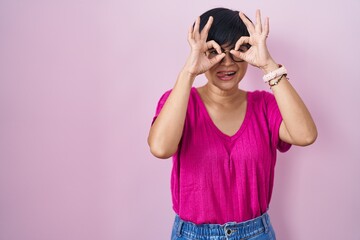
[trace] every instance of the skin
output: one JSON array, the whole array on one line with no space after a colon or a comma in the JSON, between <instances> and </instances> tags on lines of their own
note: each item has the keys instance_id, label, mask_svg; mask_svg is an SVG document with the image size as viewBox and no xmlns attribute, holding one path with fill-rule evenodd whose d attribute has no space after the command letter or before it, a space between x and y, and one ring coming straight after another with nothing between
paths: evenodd
<instances>
[{"instance_id":1,"label":"skin","mask_svg":"<svg viewBox=\"0 0 360 240\"><path fill-rule=\"evenodd\" d=\"M262 24L260 10L256 10L256 24L250 22L243 13L238 14L247 27L250 37L240 37L233 50L222 46L226 53L221 51L221 46L214 41L206 41L213 20L212 16L200 33L200 17L196 21L194 27L190 27L188 34L188 40L191 50L190 54L170 94L159 115L150 129L148 140L150 150L154 156L165 159L171 157L176 151L182 135L190 92L196 76L204 73L208 80L207 84L197 89L215 125L224 133L231 136L240 128L246 111L246 92L239 89L239 84L245 74L249 63L262 70L266 74L278 68L278 64L272 58L266 45L266 40L269 34L269 18L264 19L266 23ZM288 81L283 77L277 86L271 87L283 118L279 132L280 139L293 145L305 146L313 143L317 136L317 129L308 110L298 94ZM235 77L228 81L222 81L217 74L222 71L236 71ZM208 50L213 48L219 53L216 57L209 59L205 54ZM251 43L251 48L245 52L239 51L241 45ZM242 58L245 62L234 62L229 54Z\"/></svg>"}]
</instances>

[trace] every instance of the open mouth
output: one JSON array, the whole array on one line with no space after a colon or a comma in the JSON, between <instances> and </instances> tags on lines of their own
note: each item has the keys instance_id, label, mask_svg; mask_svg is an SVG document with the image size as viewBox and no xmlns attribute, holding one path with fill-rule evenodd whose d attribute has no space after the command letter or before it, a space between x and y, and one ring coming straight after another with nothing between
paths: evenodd
<instances>
[{"instance_id":1,"label":"open mouth","mask_svg":"<svg viewBox=\"0 0 360 240\"><path fill-rule=\"evenodd\" d=\"M237 73L234 71L222 71L217 73L217 77L222 80L229 80L233 78L233 76Z\"/></svg>"}]
</instances>

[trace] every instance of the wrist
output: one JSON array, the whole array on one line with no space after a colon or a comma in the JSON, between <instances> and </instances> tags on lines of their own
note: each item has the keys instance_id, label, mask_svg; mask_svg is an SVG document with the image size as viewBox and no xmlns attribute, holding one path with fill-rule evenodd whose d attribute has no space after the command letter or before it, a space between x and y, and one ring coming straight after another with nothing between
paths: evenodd
<instances>
[{"instance_id":1,"label":"wrist","mask_svg":"<svg viewBox=\"0 0 360 240\"><path fill-rule=\"evenodd\" d=\"M180 77L184 79L186 79L192 83L193 83L197 75L188 70L188 69L185 68L181 70L179 74Z\"/></svg>"},{"instance_id":2,"label":"wrist","mask_svg":"<svg viewBox=\"0 0 360 240\"><path fill-rule=\"evenodd\" d=\"M279 68L279 63L278 65L275 61L271 60L269 63L260 68L263 72L265 74L267 74Z\"/></svg>"},{"instance_id":3,"label":"wrist","mask_svg":"<svg viewBox=\"0 0 360 240\"><path fill-rule=\"evenodd\" d=\"M287 75L287 71L285 67L281 65L278 65L276 69L264 75L263 78L264 82L270 83L269 82L272 80L276 79L277 77Z\"/></svg>"},{"instance_id":4,"label":"wrist","mask_svg":"<svg viewBox=\"0 0 360 240\"><path fill-rule=\"evenodd\" d=\"M181 70L181 74L185 76L190 78L194 79L200 74L196 72L193 66L194 64L189 58Z\"/></svg>"}]
</instances>

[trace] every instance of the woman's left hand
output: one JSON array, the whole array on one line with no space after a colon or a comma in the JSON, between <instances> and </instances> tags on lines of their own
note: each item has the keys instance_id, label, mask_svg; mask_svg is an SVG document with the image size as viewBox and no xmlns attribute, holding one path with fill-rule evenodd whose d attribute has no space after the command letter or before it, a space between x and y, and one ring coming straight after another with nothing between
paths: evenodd
<instances>
[{"instance_id":1,"label":"woman's left hand","mask_svg":"<svg viewBox=\"0 0 360 240\"><path fill-rule=\"evenodd\" d=\"M250 64L261 69L265 72L268 72L272 70L277 67L277 65L272 58L270 54L266 45L266 39L269 33L269 21L268 17L266 18L263 26L262 27L260 10L256 10L256 23L254 24L242 13L240 11L239 15L242 20L246 26L250 36L242 36L236 43L234 50L231 50L230 53L237 57L241 58ZM250 44L252 46L245 52L239 51L240 47L246 44Z\"/></svg>"}]
</instances>

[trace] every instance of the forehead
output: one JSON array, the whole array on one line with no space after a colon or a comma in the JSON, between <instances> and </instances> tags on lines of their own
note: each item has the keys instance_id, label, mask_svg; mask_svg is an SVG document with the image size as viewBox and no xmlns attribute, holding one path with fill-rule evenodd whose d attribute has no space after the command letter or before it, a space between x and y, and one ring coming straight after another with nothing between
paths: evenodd
<instances>
[{"instance_id":1,"label":"forehead","mask_svg":"<svg viewBox=\"0 0 360 240\"><path fill-rule=\"evenodd\" d=\"M234 48L236 46L232 44L224 44L220 46L223 50L230 50Z\"/></svg>"}]
</instances>

